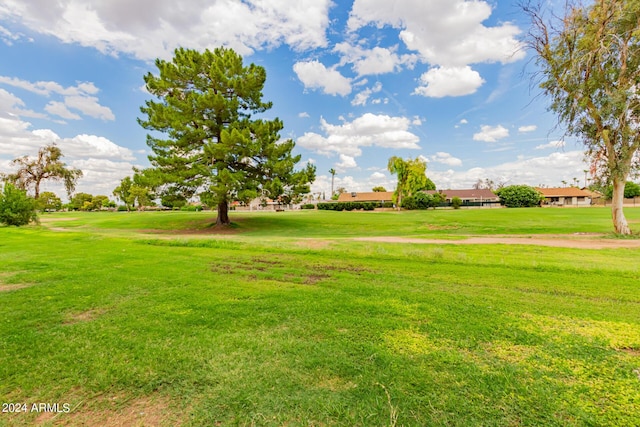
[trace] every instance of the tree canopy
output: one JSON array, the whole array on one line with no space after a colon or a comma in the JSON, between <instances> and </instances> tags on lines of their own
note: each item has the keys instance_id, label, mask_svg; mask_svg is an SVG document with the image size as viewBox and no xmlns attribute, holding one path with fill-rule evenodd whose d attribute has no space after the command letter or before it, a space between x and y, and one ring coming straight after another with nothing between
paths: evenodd
<instances>
[{"instance_id":1,"label":"tree canopy","mask_svg":"<svg viewBox=\"0 0 640 427\"><path fill-rule=\"evenodd\" d=\"M402 205L402 198L412 196L415 192L426 189L431 189L429 183L434 184L426 177L426 162L419 158L406 160L396 156L392 156L388 162L388 171L397 175L397 186L394 195L394 200L399 210Z\"/></svg>"},{"instance_id":2,"label":"tree canopy","mask_svg":"<svg viewBox=\"0 0 640 427\"><path fill-rule=\"evenodd\" d=\"M18 169L14 174L10 174L6 177L8 181L13 183L18 188L27 191L33 186L35 199L39 198L41 182L46 180L63 181L69 198L74 190L78 179L83 176L82 171L74 168L68 168L61 159L63 155L59 147L54 144L50 144L39 149L38 154L35 158L24 156L13 160L12 164L17 165Z\"/></svg>"},{"instance_id":3,"label":"tree canopy","mask_svg":"<svg viewBox=\"0 0 640 427\"><path fill-rule=\"evenodd\" d=\"M144 78L147 90L159 100L148 100L141 110L148 118L138 120L142 127L155 133L147 135L147 143L154 153L149 158L153 167L144 174L162 186L161 192L187 199L198 194L202 202L218 208L217 224L229 225L228 209L230 202L237 200L246 202L261 195L278 201L285 197L292 198L310 191L309 185L315 178L315 167L309 163L301 170L294 170L301 157L292 155L295 144L292 140L282 140L279 134L284 124L278 119L255 119L252 115L266 112L273 104L262 101L266 73L263 67L252 64L245 66L241 57L231 49L221 48L202 52L181 48L176 50L172 61L155 60L159 75L147 74Z\"/></svg>"},{"instance_id":4,"label":"tree canopy","mask_svg":"<svg viewBox=\"0 0 640 427\"><path fill-rule=\"evenodd\" d=\"M622 209L625 183L630 173L637 171L638 163L640 104L640 0L595 0L587 6L570 2L565 3L564 17L551 17L540 5L529 2L522 4L523 9L531 17L532 25L527 42L536 55L541 87L551 101L550 109L558 115L559 122L566 127L567 134L580 137L586 147L586 153L591 163L591 174L613 185L612 214L615 231L620 234L631 234Z\"/></svg>"},{"instance_id":5,"label":"tree canopy","mask_svg":"<svg viewBox=\"0 0 640 427\"><path fill-rule=\"evenodd\" d=\"M27 195L26 191L16 188L11 182L5 182L3 190L0 194L0 223L12 226L19 226L26 225L33 221L37 221L36 206L36 201Z\"/></svg>"},{"instance_id":6,"label":"tree canopy","mask_svg":"<svg viewBox=\"0 0 640 427\"><path fill-rule=\"evenodd\" d=\"M542 196L535 188L525 185L512 185L503 187L495 191L495 193L500 199L501 204L507 207L513 208L526 207L532 207L539 206L542 200Z\"/></svg>"}]
</instances>

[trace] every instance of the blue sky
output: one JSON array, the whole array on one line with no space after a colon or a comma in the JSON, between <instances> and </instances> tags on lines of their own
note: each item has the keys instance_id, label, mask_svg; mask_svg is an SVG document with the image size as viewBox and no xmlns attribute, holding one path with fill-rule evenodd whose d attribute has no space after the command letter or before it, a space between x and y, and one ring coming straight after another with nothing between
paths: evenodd
<instances>
[{"instance_id":1,"label":"blue sky","mask_svg":"<svg viewBox=\"0 0 640 427\"><path fill-rule=\"evenodd\" d=\"M318 176L312 190L330 193L330 168L337 169L336 186L352 191L368 191L376 185L393 188L396 180L385 170L389 156L421 157L428 161L427 175L441 188L470 188L477 179L489 179L503 183L557 186L585 178L582 147L572 139L561 141L562 129L555 129L555 116L545 110L549 102L531 85L528 74L535 70L520 41L527 28L527 20L511 1L449 0L296 0L140 0L135 2L120 0L3 0L0 11L0 171L11 171L10 160L23 155L34 155L39 147L55 141L62 149L67 163L85 171L77 190L108 195L133 166L148 166L145 132L137 123L140 107L149 96L143 89L143 74L155 71L154 58L169 59L177 46L209 50L222 45L236 49L246 60L264 66L268 74L264 94L275 106L266 114L284 120L283 137L296 140L296 153L317 165ZM63 195L58 186L49 186Z\"/></svg>"}]
</instances>

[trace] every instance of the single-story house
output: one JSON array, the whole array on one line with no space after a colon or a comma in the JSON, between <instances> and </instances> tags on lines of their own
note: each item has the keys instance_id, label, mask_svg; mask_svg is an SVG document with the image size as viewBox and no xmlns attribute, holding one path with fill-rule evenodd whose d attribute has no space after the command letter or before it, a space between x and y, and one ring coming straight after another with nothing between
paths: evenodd
<instances>
[{"instance_id":1,"label":"single-story house","mask_svg":"<svg viewBox=\"0 0 640 427\"><path fill-rule=\"evenodd\" d=\"M558 188L536 188L544 197L543 205L560 206L591 206L591 193L576 187L560 187Z\"/></svg>"},{"instance_id":2,"label":"single-story house","mask_svg":"<svg viewBox=\"0 0 640 427\"><path fill-rule=\"evenodd\" d=\"M447 189L445 190L431 190L426 192L429 194L440 193L445 195L446 201L450 203L453 198L457 197L462 200L463 204L476 203L498 203L500 198L489 189L465 189L457 190Z\"/></svg>"},{"instance_id":3,"label":"single-story house","mask_svg":"<svg viewBox=\"0 0 640 427\"><path fill-rule=\"evenodd\" d=\"M393 197L393 192L346 192L340 194L337 201L340 202L388 202L392 201Z\"/></svg>"}]
</instances>

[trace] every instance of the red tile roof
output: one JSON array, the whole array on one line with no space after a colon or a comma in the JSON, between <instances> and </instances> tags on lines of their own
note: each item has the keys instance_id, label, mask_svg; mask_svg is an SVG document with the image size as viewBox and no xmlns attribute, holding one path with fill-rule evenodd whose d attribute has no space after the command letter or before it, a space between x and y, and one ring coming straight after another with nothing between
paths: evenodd
<instances>
[{"instance_id":1,"label":"red tile roof","mask_svg":"<svg viewBox=\"0 0 640 427\"><path fill-rule=\"evenodd\" d=\"M560 187L558 188L535 188L545 197L591 197L590 193L586 191L576 187Z\"/></svg>"},{"instance_id":2,"label":"red tile roof","mask_svg":"<svg viewBox=\"0 0 640 427\"><path fill-rule=\"evenodd\" d=\"M393 197L393 192L365 192L355 193L347 192L339 195L338 202L348 202L387 201L391 201Z\"/></svg>"}]
</instances>

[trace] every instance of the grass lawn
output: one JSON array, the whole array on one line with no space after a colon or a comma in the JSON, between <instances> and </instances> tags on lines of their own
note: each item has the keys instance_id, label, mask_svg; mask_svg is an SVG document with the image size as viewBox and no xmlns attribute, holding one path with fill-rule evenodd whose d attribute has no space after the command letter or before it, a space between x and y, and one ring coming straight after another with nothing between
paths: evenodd
<instances>
[{"instance_id":1,"label":"grass lawn","mask_svg":"<svg viewBox=\"0 0 640 427\"><path fill-rule=\"evenodd\" d=\"M43 225L20 228L0 228L0 403L0 425L92 425L439 426L640 425L640 249L574 249L518 245L454 245L363 242L353 237L386 236L462 239L468 236L601 233L593 239L608 239L612 228L609 209L512 209L409 212L343 212L231 213L235 226L227 233L213 234L213 213L67 213L42 216ZM639 231L640 209L626 209L633 230Z\"/></svg>"}]
</instances>

